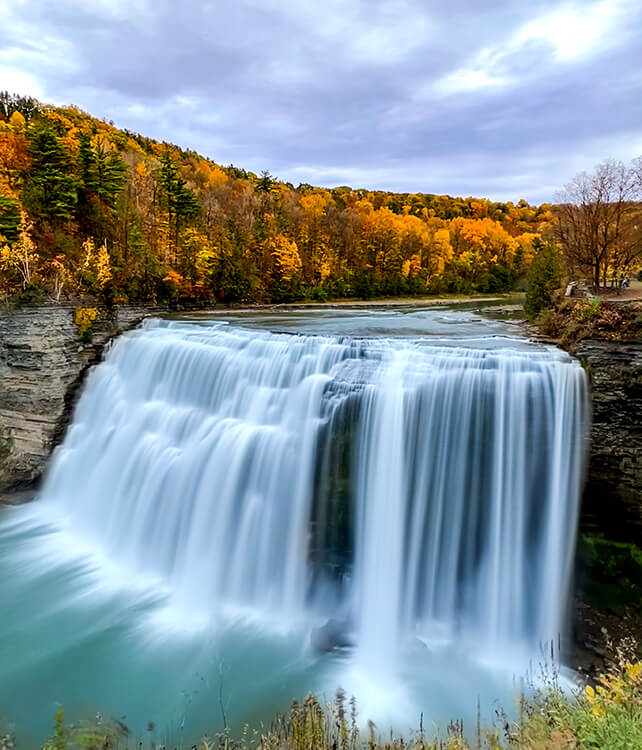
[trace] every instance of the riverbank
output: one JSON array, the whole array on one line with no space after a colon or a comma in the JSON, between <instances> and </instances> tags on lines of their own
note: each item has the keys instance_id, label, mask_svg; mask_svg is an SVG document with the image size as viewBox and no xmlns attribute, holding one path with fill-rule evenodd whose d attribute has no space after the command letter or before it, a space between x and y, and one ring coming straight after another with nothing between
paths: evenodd
<instances>
[{"instance_id":1,"label":"riverbank","mask_svg":"<svg viewBox=\"0 0 642 750\"><path fill-rule=\"evenodd\" d=\"M571 691L560 686L555 674L543 675L546 684L537 688L527 686L526 692L515 696L515 706L497 706L495 721L490 725L483 726L478 714L476 724L466 724L456 717L446 726L436 726L421 712L415 729L389 733L361 715L358 700L339 689L333 700L321 702L313 695L293 700L288 711L277 714L269 724L256 727L245 726L234 732L227 728L192 745L192 750L212 750L218 748L238 750L390 750L638 750L642 745L642 663L630 652L630 643L625 641L614 648L609 666L594 685L580 685ZM146 737L134 737L124 721L98 717L91 722L66 723L63 708L58 708L53 724L53 733L44 748L110 748L129 747L132 741L139 750L164 746L156 739L160 728L150 723ZM4 738L3 747L21 750L9 733Z\"/></svg>"},{"instance_id":2,"label":"riverbank","mask_svg":"<svg viewBox=\"0 0 642 750\"><path fill-rule=\"evenodd\" d=\"M500 302L524 297L518 293L512 292L503 294L490 295L442 295L434 297L398 297L371 299L368 300L349 298L326 301L308 300L300 302L246 305L234 305L223 307L214 307L207 311L214 313L224 313L229 311L285 309L310 308L320 308L327 309L340 308L371 309L384 308L441 306L455 304Z\"/></svg>"}]
</instances>

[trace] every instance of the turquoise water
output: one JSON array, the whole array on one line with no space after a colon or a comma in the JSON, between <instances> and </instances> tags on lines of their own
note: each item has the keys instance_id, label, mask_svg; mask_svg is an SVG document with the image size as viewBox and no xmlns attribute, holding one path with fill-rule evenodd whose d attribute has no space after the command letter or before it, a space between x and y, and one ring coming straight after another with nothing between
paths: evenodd
<instances>
[{"instance_id":1,"label":"turquoise water","mask_svg":"<svg viewBox=\"0 0 642 750\"><path fill-rule=\"evenodd\" d=\"M103 716L124 722L136 739L186 746L224 727L258 726L310 692L329 700L339 687L357 697L361 720L373 719L384 736L392 725L399 730L439 727L460 718L473 730L479 701L483 719L492 721L496 701L509 709L524 682L548 657L544 638L560 630L566 571L573 548L583 424L583 374L565 355L519 338L510 322L485 320L475 310L411 309L394 311L295 311L182 316L124 336L91 375L63 447L58 450L40 498L25 507L0 510L0 569L3 612L0 622L0 715L26 747L36 747L49 732L56 709L62 705L69 721ZM312 569L310 515L318 512L320 486L316 463L330 417L346 398L364 399L355 434L355 482L354 559L342 572ZM476 490L458 480L474 470L471 424L485 423L486 456L495 468ZM331 617L340 619L353 646L320 653L311 646L311 634ZM406 415L420 423L432 414L441 420L451 413L453 426L413 438L410 462ZM479 525L477 541L466 529L467 502L491 508L497 527ZM409 530L426 527L425 538L406 530L409 508L426 515ZM440 481L441 490L420 490L430 501L425 507L411 494ZM533 403L540 405L538 426L523 421ZM440 475L424 473L439 452ZM252 457L245 472L233 469L242 456ZM537 460L548 477L544 488L538 477ZM441 549L435 540L445 533L451 541Z\"/></svg>"}]
</instances>

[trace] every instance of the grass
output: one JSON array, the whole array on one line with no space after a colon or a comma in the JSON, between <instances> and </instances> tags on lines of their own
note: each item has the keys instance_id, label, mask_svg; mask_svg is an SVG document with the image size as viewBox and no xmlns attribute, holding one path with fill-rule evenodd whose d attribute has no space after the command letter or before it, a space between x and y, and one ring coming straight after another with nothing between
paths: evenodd
<instances>
[{"instance_id":1,"label":"grass","mask_svg":"<svg viewBox=\"0 0 642 750\"><path fill-rule=\"evenodd\" d=\"M240 736L235 738L227 731L202 739L199 744L182 750L642 750L642 662L635 657L637 645L630 639L614 649L610 668L592 685L588 685L570 696L560 689L555 678L529 698L522 696L517 719L511 719L499 709L495 726L485 729L477 725L472 737L464 734L462 723L452 722L441 737L427 737L421 720L418 730L405 738L390 736L383 739L371 721L364 731L358 719L356 700L348 700L342 690L329 705L323 706L311 694L302 702L293 702L287 715L278 715L269 727L255 730L245 727ZM58 709L52 734L43 746L44 750L171 750L151 742L145 744L131 737L128 728L119 722L105 722L99 718L93 723L71 725L65 723L63 710ZM0 736L0 750L18 750L12 735Z\"/></svg>"}]
</instances>

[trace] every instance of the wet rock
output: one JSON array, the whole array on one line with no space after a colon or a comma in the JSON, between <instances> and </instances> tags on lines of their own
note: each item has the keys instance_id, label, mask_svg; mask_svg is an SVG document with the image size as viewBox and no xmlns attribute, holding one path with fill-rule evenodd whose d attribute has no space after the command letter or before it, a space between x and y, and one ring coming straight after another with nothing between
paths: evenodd
<instances>
[{"instance_id":1,"label":"wet rock","mask_svg":"<svg viewBox=\"0 0 642 750\"><path fill-rule=\"evenodd\" d=\"M333 619L329 619L324 625L311 630L310 635L310 644L313 650L322 653L329 652L337 648L347 648L354 645L347 633L347 623Z\"/></svg>"}]
</instances>

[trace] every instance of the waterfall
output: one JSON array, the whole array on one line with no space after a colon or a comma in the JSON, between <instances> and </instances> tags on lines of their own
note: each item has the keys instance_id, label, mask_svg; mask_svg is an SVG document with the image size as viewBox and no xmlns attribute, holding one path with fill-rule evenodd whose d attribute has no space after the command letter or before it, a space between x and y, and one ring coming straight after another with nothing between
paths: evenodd
<instances>
[{"instance_id":1,"label":"waterfall","mask_svg":"<svg viewBox=\"0 0 642 750\"><path fill-rule=\"evenodd\" d=\"M457 341L293 335L235 326L154 321L115 340L106 357L91 373L63 445L57 451L38 502L126 576L142 576L167 590L179 611L196 611L215 616L229 607L252 611L286 622L339 619L354 644L355 659L390 670L404 644L466 638L488 649L524 646L532 652L562 631L572 558L587 417L585 376L579 364L553 347L514 345L506 338L493 347L461 346Z\"/></svg>"}]
</instances>

